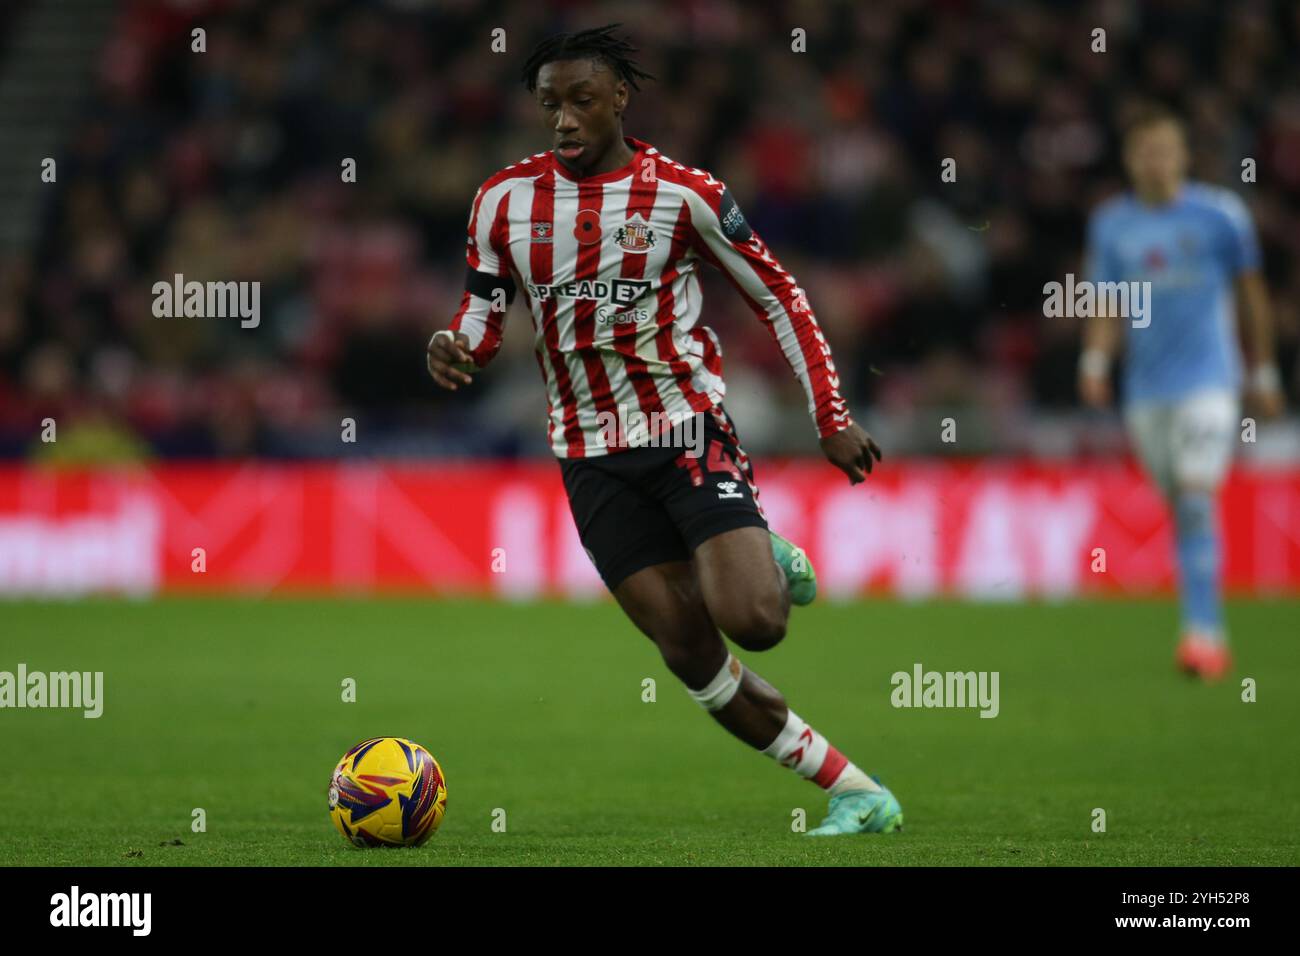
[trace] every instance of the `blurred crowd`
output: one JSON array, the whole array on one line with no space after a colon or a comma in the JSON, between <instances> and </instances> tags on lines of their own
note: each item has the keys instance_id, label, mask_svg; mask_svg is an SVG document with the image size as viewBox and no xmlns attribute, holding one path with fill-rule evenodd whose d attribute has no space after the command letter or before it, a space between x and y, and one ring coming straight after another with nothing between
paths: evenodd
<instances>
[{"instance_id":1,"label":"blurred crowd","mask_svg":"<svg viewBox=\"0 0 1300 956\"><path fill-rule=\"evenodd\" d=\"M806 290L831 343L852 408L897 451L1085 451L1095 422L1075 410L1078 331L1072 321L1042 317L1042 285L1080 270L1084 225L1091 206L1124 186L1115 127L1129 111L1152 98L1178 108L1188 119L1197 177L1236 188L1252 208L1263 244L1286 385L1296 405L1300 296L1300 4L1262 0L1153 0L1080 4L898 0L787 3L728 0L578 2L127 1L98 61L92 95L68 136L33 248L0 258L0 457L31 454L44 417L55 417L66 454L132 457L545 454L542 390L522 302L513 307L499 360L466 391L441 394L424 371L424 344L460 301L468 204L487 175L549 143L518 69L535 42L553 31L619 22L641 48L640 64L658 78L633 95L624 130L726 180L754 227ZM705 319L722 339L731 411L747 444L762 451L809 452L816 441L799 389L770 338L725 281L707 279ZM233 320L155 318L151 285L180 273L188 279L260 280L261 324L252 330ZM943 415L969 423L956 447L938 443ZM1257 182L1241 182L1242 158L1257 160ZM193 26L206 28L206 52L191 52ZM791 52L793 29L806 30L806 53ZM356 421L356 443L341 441L342 419ZM356 183L342 181L343 160L356 160ZM506 52L492 52L492 30L503 28ZM955 159L956 182L941 178L944 159ZM1105 29L1105 52L1094 52L1096 27Z\"/></svg>"}]
</instances>

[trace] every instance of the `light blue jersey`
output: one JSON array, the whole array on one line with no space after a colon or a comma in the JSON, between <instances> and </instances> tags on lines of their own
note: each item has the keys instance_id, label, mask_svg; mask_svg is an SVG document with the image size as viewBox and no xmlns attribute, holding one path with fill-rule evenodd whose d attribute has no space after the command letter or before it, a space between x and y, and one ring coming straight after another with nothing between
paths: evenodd
<instances>
[{"instance_id":1,"label":"light blue jersey","mask_svg":"<svg viewBox=\"0 0 1300 956\"><path fill-rule=\"evenodd\" d=\"M1239 389L1242 374L1235 320L1234 281L1241 272L1260 268L1260 251L1250 215L1241 199L1226 189L1198 183L1186 183L1169 205L1148 206L1129 193L1103 203L1091 216L1088 232L1088 278L1094 282L1151 282L1150 325L1141 329L1118 317L1126 329L1126 365L1123 391L1126 403L1175 400L1204 387Z\"/></svg>"}]
</instances>

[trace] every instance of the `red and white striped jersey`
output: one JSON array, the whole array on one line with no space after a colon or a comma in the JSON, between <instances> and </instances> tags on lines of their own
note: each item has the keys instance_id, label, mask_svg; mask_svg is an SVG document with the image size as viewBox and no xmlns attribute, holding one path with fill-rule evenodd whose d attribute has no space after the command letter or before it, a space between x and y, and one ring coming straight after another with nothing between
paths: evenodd
<instances>
[{"instance_id":1,"label":"red and white striped jersey","mask_svg":"<svg viewBox=\"0 0 1300 956\"><path fill-rule=\"evenodd\" d=\"M485 366L500 348L506 307L501 285L522 288L533 322L535 351L549 397L548 434L555 455L574 459L609 453L605 423L641 412L647 421L676 421L718 405L724 397L720 344L713 330L699 324L702 300L698 271L702 261L718 267L770 331L804 389L821 438L851 425L830 351L804 293L748 225L723 183L703 170L684 167L645 142L626 138L635 155L628 165L607 173L577 179L548 150L511 165L487 179L476 195L469 220L467 289L450 329L466 334L476 366Z\"/></svg>"}]
</instances>

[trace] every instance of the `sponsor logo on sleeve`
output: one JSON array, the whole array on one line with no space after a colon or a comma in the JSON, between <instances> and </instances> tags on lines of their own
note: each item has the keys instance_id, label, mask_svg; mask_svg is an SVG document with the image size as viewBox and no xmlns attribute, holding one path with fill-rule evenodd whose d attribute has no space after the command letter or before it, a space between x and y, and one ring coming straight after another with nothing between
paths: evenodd
<instances>
[{"instance_id":1,"label":"sponsor logo on sleeve","mask_svg":"<svg viewBox=\"0 0 1300 956\"><path fill-rule=\"evenodd\" d=\"M732 195L728 189L724 189L718 213L723 233L732 243L742 243L748 241L752 232Z\"/></svg>"}]
</instances>

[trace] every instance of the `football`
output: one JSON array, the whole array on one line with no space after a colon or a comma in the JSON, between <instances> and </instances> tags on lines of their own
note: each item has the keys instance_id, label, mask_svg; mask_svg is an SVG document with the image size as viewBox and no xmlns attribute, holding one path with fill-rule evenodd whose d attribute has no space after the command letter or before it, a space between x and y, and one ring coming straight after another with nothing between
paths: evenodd
<instances>
[{"instance_id":1,"label":"football","mask_svg":"<svg viewBox=\"0 0 1300 956\"><path fill-rule=\"evenodd\" d=\"M444 816L447 797L446 783L440 765L428 750L406 738L376 737L362 741L347 751L334 769L328 791L329 813L336 827L346 840L360 847L391 846L420 846L437 830Z\"/></svg>"}]
</instances>

